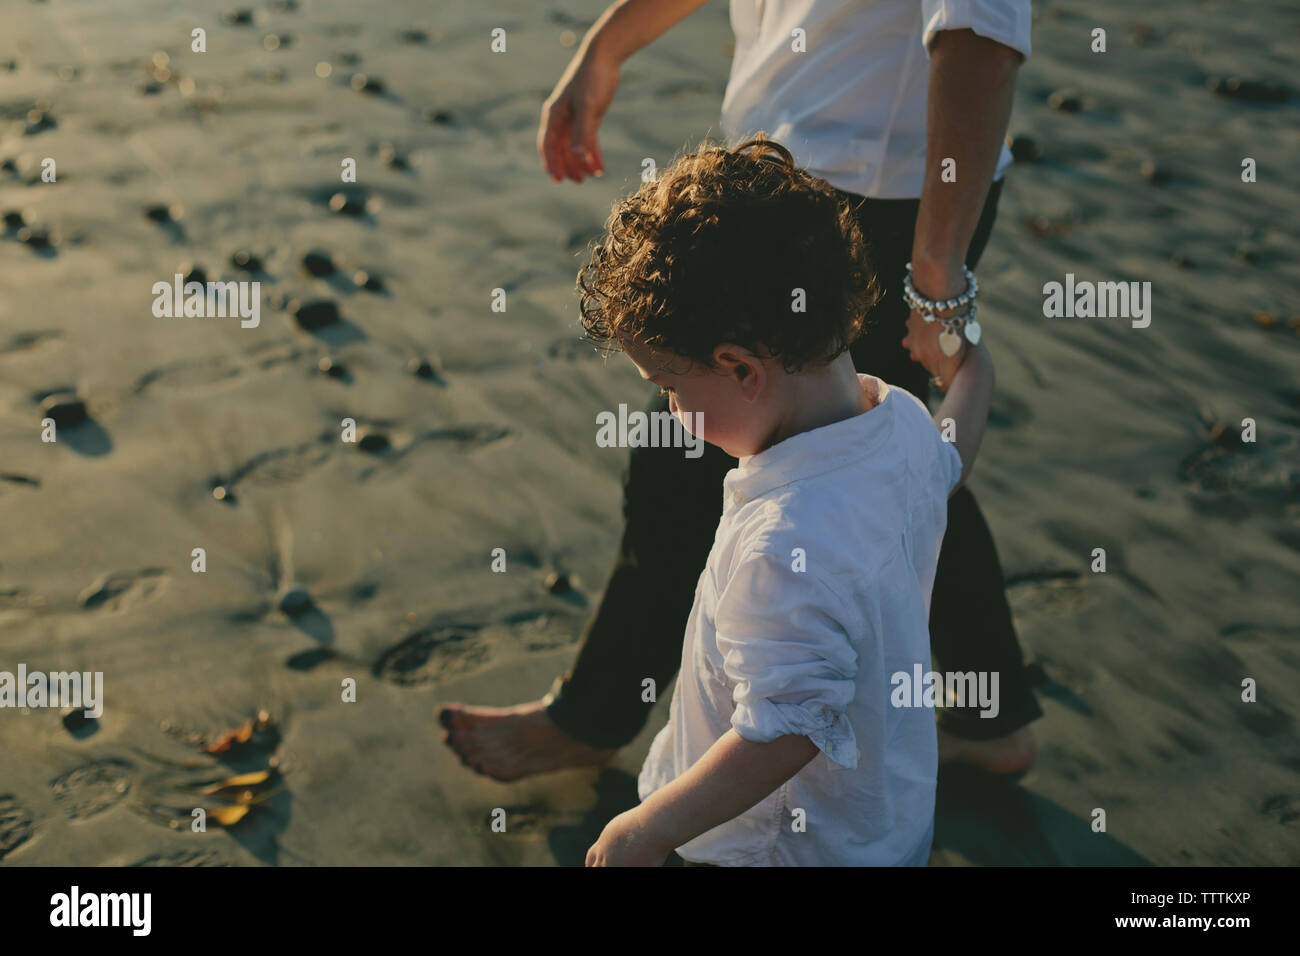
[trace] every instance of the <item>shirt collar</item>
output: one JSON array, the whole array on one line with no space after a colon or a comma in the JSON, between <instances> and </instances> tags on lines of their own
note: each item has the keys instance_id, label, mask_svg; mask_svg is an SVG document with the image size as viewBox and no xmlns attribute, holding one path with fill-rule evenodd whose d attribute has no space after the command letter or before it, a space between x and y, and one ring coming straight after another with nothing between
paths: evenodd
<instances>
[{"instance_id":1,"label":"shirt collar","mask_svg":"<svg viewBox=\"0 0 1300 956\"><path fill-rule=\"evenodd\" d=\"M740 459L738 466L727 473L724 479L724 490L728 500L739 504L794 482L828 472L874 453L890 439L895 416L895 389L874 376L859 373L858 378L864 390L872 389L882 397L874 408L840 421L792 436L757 454Z\"/></svg>"}]
</instances>

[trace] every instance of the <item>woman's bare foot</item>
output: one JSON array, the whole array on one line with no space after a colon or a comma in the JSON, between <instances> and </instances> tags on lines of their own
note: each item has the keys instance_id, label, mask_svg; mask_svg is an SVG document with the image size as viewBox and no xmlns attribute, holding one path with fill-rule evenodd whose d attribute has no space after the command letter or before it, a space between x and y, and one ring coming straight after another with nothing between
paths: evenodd
<instances>
[{"instance_id":1,"label":"woman's bare foot","mask_svg":"<svg viewBox=\"0 0 1300 956\"><path fill-rule=\"evenodd\" d=\"M964 739L947 733L941 727L938 732L939 762L969 764L991 773L1010 775L1023 773L1031 767L1036 755L1036 749L1032 733L1028 727L1024 727L1006 736L982 741Z\"/></svg>"},{"instance_id":2,"label":"woman's bare foot","mask_svg":"<svg viewBox=\"0 0 1300 956\"><path fill-rule=\"evenodd\" d=\"M455 703L444 704L438 711L438 719L446 729L441 737L469 769L501 781L508 781L534 774L605 763L616 753L617 749L599 749L578 742L560 730L548 716L542 700L505 708L472 706Z\"/></svg>"}]
</instances>

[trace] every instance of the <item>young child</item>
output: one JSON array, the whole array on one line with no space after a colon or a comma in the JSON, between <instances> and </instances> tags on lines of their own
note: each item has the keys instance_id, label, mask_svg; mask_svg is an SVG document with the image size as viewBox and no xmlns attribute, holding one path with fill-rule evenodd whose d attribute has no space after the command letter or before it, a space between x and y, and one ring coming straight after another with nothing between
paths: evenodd
<instances>
[{"instance_id":1,"label":"young child","mask_svg":"<svg viewBox=\"0 0 1300 956\"><path fill-rule=\"evenodd\" d=\"M580 275L583 318L589 337L625 352L645 378L667 391L673 413L698 436L740 459L723 483L724 510L691 610L668 725L656 736L639 778L640 806L611 820L588 853L587 865L661 865L674 849L688 862L728 865L925 865L932 840L937 761L936 726L930 708L891 706L891 674L931 669L927 616L949 496L968 474L982 436L994 374L985 349L969 349L935 418L954 420L955 442L945 441L919 399L876 378L857 374L847 351L875 294L863 238L852 213L825 182L798 171L787 149L762 137L733 150L708 146L683 157L613 209L606 237ZM915 323L903 344L933 373L943 357Z\"/></svg>"}]
</instances>

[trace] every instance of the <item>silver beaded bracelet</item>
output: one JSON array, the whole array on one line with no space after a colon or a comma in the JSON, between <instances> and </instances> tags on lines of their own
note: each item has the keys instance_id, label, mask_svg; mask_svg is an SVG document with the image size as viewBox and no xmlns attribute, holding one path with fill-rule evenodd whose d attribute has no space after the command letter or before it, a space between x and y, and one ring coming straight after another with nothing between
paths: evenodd
<instances>
[{"instance_id":1,"label":"silver beaded bracelet","mask_svg":"<svg viewBox=\"0 0 1300 956\"><path fill-rule=\"evenodd\" d=\"M917 292L912 281L912 263L907 262L904 280L903 297L910 309L919 313L927 324L935 321L938 312L955 310L969 305L967 312L939 319L944 329L939 338L940 349L947 356L955 355L961 346L961 332L972 345L978 345L982 330L976 318L977 308L975 301L979 291L978 282L969 268L963 265L963 271L967 284L967 290L958 297L945 300L930 300L923 297Z\"/></svg>"}]
</instances>

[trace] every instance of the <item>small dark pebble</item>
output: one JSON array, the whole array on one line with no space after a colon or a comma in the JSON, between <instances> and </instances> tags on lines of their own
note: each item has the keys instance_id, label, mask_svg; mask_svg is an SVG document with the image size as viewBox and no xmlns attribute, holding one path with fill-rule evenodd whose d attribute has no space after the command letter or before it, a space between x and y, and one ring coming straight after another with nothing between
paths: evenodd
<instances>
[{"instance_id":1,"label":"small dark pebble","mask_svg":"<svg viewBox=\"0 0 1300 956\"><path fill-rule=\"evenodd\" d=\"M1154 500L1157 496L1157 492L1153 489L1144 487L1136 490L1137 497L1144 500Z\"/></svg>"},{"instance_id":2,"label":"small dark pebble","mask_svg":"<svg viewBox=\"0 0 1300 956\"><path fill-rule=\"evenodd\" d=\"M289 588L283 592L277 603L279 610L290 617L298 616L305 613L313 608L313 600L305 588L295 586Z\"/></svg>"},{"instance_id":3,"label":"small dark pebble","mask_svg":"<svg viewBox=\"0 0 1300 956\"><path fill-rule=\"evenodd\" d=\"M359 198L340 192L333 195L328 203L331 211L342 215L359 216L365 214L367 210L366 203Z\"/></svg>"},{"instance_id":4,"label":"small dark pebble","mask_svg":"<svg viewBox=\"0 0 1300 956\"><path fill-rule=\"evenodd\" d=\"M4 213L3 220L7 228L17 229L22 227L26 222L26 216L22 211L16 210L9 210Z\"/></svg>"},{"instance_id":5,"label":"small dark pebble","mask_svg":"<svg viewBox=\"0 0 1300 956\"><path fill-rule=\"evenodd\" d=\"M183 213L182 206L174 203L170 205L164 204L154 204L145 208L145 216L156 223L166 223L180 219Z\"/></svg>"},{"instance_id":6,"label":"small dark pebble","mask_svg":"<svg viewBox=\"0 0 1300 956\"><path fill-rule=\"evenodd\" d=\"M1208 82L1209 89L1220 96L1252 102L1277 103L1286 101L1289 96L1289 89L1283 84L1251 80L1235 77L1211 77Z\"/></svg>"},{"instance_id":7,"label":"small dark pebble","mask_svg":"<svg viewBox=\"0 0 1300 956\"><path fill-rule=\"evenodd\" d=\"M223 22L229 25L247 25L253 23L253 10L244 8L228 11L222 15Z\"/></svg>"},{"instance_id":8,"label":"small dark pebble","mask_svg":"<svg viewBox=\"0 0 1300 956\"><path fill-rule=\"evenodd\" d=\"M402 155L390 144L385 144L380 150L379 156L382 164L388 168L396 170L405 170L409 169L409 164L406 158Z\"/></svg>"},{"instance_id":9,"label":"small dark pebble","mask_svg":"<svg viewBox=\"0 0 1300 956\"><path fill-rule=\"evenodd\" d=\"M84 708L75 708L69 707L62 710L62 723L70 734L87 736L97 728L97 718L86 715Z\"/></svg>"},{"instance_id":10,"label":"small dark pebble","mask_svg":"<svg viewBox=\"0 0 1300 956\"><path fill-rule=\"evenodd\" d=\"M321 277L333 274L337 270L331 254L317 250L312 250L305 254L302 261L303 268L313 276Z\"/></svg>"},{"instance_id":11,"label":"small dark pebble","mask_svg":"<svg viewBox=\"0 0 1300 956\"><path fill-rule=\"evenodd\" d=\"M1171 180L1171 174L1167 169L1150 160L1142 161L1140 169L1142 178L1153 185L1165 185Z\"/></svg>"},{"instance_id":12,"label":"small dark pebble","mask_svg":"<svg viewBox=\"0 0 1300 956\"><path fill-rule=\"evenodd\" d=\"M1250 243L1244 242L1239 242L1234 249L1234 256L1239 261L1248 264L1253 264L1257 261L1258 257L1257 247Z\"/></svg>"},{"instance_id":13,"label":"small dark pebble","mask_svg":"<svg viewBox=\"0 0 1300 956\"><path fill-rule=\"evenodd\" d=\"M46 248L57 244L48 230L24 226L18 230L16 236L19 241L33 248Z\"/></svg>"},{"instance_id":14,"label":"small dark pebble","mask_svg":"<svg viewBox=\"0 0 1300 956\"><path fill-rule=\"evenodd\" d=\"M374 95L382 94L385 90L385 84L381 79L362 73L355 73L351 78L351 87L356 91Z\"/></svg>"},{"instance_id":15,"label":"small dark pebble","mask_svg":"<svg viewBox=\"0 0 1300 956\"><path fill-rule=\"evenodd\" d=\"M164 88L163 84L153 80L142 84L139 88L142 95L156 95L162 92Z\"/></svg>"},{"instance_id":16,"label":"small dark pebble","mask_svg":"<svg viewBox=\"0 0 1300 956\"><path fill-rule=\"evenodd\" d=\"M1186 256L1180 253L1175 253L1172 258L1172 262L1178 269L1189 269L1194 267L1194 262Z\"/></svg>"},{"instance_id":17,"label":"small dark pebble","mask_svg":"<svg viewBox=\"0 0 1300 956\"><path fill-rule=\"evenodd\" d=\"M292 304L295 319L300 327L309 330L319 329L339 321L340 317L337 305L331 300L312 300L301 304Z\"/></svg>"},{"instance_id":18,"label":"small dark pebble","mask_svg":"<svg viewBox=\"0 0 1300 956\"><path fill-rule=\"evenodd\" d=\"M74 393L62 392L46 396L41 405L42 417L52 418L57 427L63 428L74 427L86 421L88 417L86 406L83 400Z\"/></svg>"},{"instance_id":19,"label":"small dark pebble","mask_svg":"<svg viewBox=\"0 0 1300 956\"><path fill-rule=\"evenodd\" d=\"M545 586L550 593L557 595L567 593L572 590L572 583L568 575L562 573L552 572L547 575L545 582Z\"/></svg>"},{"instance_id":20,"label":"small dark pebble","mask_svg":"<svg viewBox=\"0 0 1300 956\"><path fill-rule=\"evenodd\" d=\"M269 6L272 11L280 13L296 11L298 8L297 0L272 0Z\"/></svg>"},{"instance_id":21,"label":"small dark pebble","mask_svg":"<svg viewBox=\"0 0 1300 956\"><path fill-rule=\"evenodd\" d=\"M1042 157L1042 151L1035 141L1028 136L1018 135L1010 141L1009 148L1015 162L1022 163L1034 162Z\"/></svg>"},{"instance_id":22,"label":"small dark pebble","mask_svg":"<svg viewBox=\"0 0 1300 956\"><path fill-rule=\"evenodd\" d=\"M431 380L437 378L437 373L434 367L429 361L416 358L412 358L408 363L408 368L412 374L419 378L427 380Z\"/></svg>"},{"instance_id":23,"label":"small dark pebble","mask_svg":"<svg viewBox=\"0 0 1300 956\"><path fill-rule=\"evenodd\" d=\"M358 270L353 277L354 284L368 291L375 292L383 291L384 287L382 281L376 276L364 270Z\"/></svg>"},{"instance_id":24,"label":"small dark pebble","mask_svg":"<svg viewBox=\"0 0 1300 956\"><path fill-rule=\"evenodd\" d=\"M1063 89L1053 92L1048 99L1048 104L1052 109L1064 112L1076 113L1082 109L1082 99L1076 90L1070 89Z\"/></svg>"},{"instance_id":25,"label":"small dark pebble","mask_svg":"<svg viewBox=\"0 0 1300 956\"><path fill-rule=\"evenodd\" d=\"M207 282L206 272L202 267L186 263L181 266L183 273L183 280L184 284L188 284L192 282L203 284Z\"/></svg>"},{"instance_id":26,"label":"small dark pebble","mask_svg":"<svg viewBox=\"0 0 1300 956\"><path fill-rule=\"evenodd\" d=\"M1224 450L1238 450L1244 448L1245 444L1238 428L1230 425L1217 424L1212 428L1210 438L1212 444Z\"/></svg>"},{"instance_id":27,"label":"small dark pebble","mask_svg":"<svg viewBox=\"0 0 1300 956\"><path fill-rule=\"evenodd\" d=\"M399 34L400 39L408 43L420 44L428 42L429 37L426 31L419 29L403 29Z\"/></svg>"},{"instance_id":28,"label":"small dark pebble","mask_svg":"<svg viewBox=\"0 0 1300 956\"><path fill-rule=\"evenodd\" d=\"M0 170L8 172L17 172L17 165L13 158L5 158L0 164Z\"/></svg>"},{"instance_id":29,"label":"small dark pebble","mask_svg":"<svg viewBox=\"0 0 1300 956\"><path fill-rule=\"evenodd\" d=\"M320 359L318 365L319 370L329 376L338 379L342 379L348 377L349 373L345 365L327 356Z\"/></svg>"},{"instance_id":30,"label":"small dark pebble","mask_svg":"<svg viewBox=\"0 0 1300 956\"><path fill-rule=\"evenodd\" d=\"M262 271L262 261L248 250L242 249L232 254L230 262L236 267L246 272L253 273Z\"/></svg>"},{"instance_id":31,"label":"small dark pebble","mask_svg":"<svg viewBox=\"0 0 1300 956\"><path fill-rule=\"evenodd\" d=\"M25 135L33 135L42 131L56 127L57 123L47 110L33 109L27 113L27 124L25 128Z\"/></svg>"},{"instance_id":32,"label":"small dark pebble","mask_svg":"<svg viewBox=\"0 0 1300 956\"><path fill-rule=\"evenodd\" d=\"M431 109L426 111L425 116L427 121L434 124L443 125L451 125L454 121L454 117L452 113L446 110L438 109Z\"/></svg>"},{"instance_id":33,"label":"small dark pebble","mask_svg":"<svg viewBox=\"0 0 1300 956\"><path fill-rule=\"evenodd\" d=\"M357 442L359 448L364 451L374 454L382 453L390 448L391 444L389 438L381 432L366 432Z\"/></svg>"}]
</instances>

